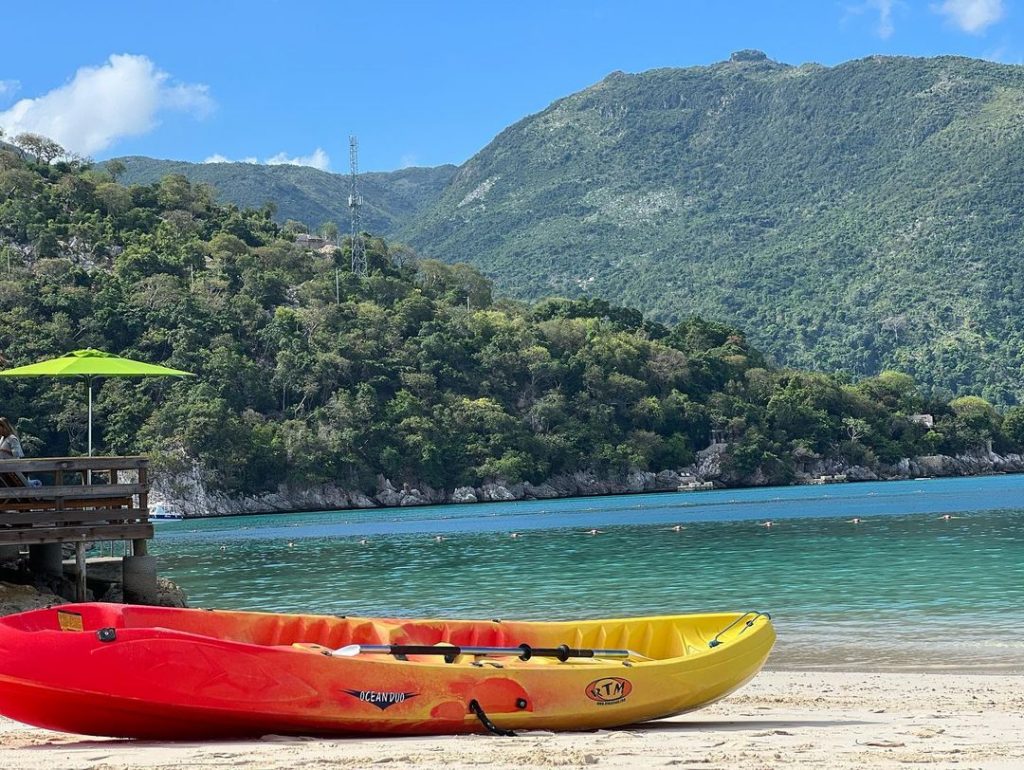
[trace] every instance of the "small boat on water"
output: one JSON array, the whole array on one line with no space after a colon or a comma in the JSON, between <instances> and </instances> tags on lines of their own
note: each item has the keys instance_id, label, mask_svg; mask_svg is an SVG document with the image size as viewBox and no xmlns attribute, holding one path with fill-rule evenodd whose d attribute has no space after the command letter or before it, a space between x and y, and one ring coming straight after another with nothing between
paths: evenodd
<instances>
[{"instance_id":1,"label":"small boat on water","mask_svg":"<svg viewBox=\"0 0 1024 770\"><path fill-rule=\"evenodd\" d=\"M149 506L149 518L152 520L180 520L184 519L184 515L180 512L171 509L160 503Z\"/></svg>"},{"instance_id":2,"label":"small boat on water","mask_svg":"<svg viewBox=\"0 0 1024 770\"><path fill-rule=\"evenodd\" d=\"M662 718L703 707L740 687L762 668L776 637L767 614L751 612L556 622L413 620L257 613L90 603L36 610L0 618L0 714L36 726L73 733L148 739L183 739L291 734L450 734L523 729L582 730L613 727Z\"/></svg>"}]
</instances>

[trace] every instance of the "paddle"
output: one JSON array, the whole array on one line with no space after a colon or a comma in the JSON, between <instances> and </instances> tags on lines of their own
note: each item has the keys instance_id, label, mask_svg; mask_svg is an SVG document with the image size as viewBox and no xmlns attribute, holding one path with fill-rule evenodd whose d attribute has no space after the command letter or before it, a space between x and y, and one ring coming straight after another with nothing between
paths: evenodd
<instances>
[{"instance_id":1,"label":"paddle","mask_svg":"<svg viewBox=\"0 0 1024 770\"><path fill-rule=\"evenodd\" d=\"M516 647L396 645L366 645L352 644L331 651L333 656L352 657L363 654L379 654L399 656L416 655L437 655L452 659L459 655L490 656L507 656L514 655L525 661L533 657L554 657L564 662L571 658L606 658L623 659L633 657L645 657L633 651L622 649L576 649L563 645L553 648L536 648L524 643Z\"/></svg>"}]
</instances>

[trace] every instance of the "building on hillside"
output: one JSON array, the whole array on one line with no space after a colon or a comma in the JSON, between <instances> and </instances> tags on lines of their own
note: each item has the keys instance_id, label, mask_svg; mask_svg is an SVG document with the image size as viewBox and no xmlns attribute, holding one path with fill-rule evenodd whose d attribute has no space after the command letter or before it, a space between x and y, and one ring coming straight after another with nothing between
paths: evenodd
<instances>
[{"instance_id":1,"label":"building on hillside","mask_svg":"<svg viewBox=\"0 0 1024 770\"><path fill-rule=\"evenodd\" d=\"M934 417L930 414L913 414L908 416L908 420L913 423L921 425L931 430L934 426Z\"/></svg>"},{"instance_id":2,"label":"building on hillside","mask_svg":"<svg viewBox=\"0 0 1024 770\"><path fill-rule=\"evenodd\" d=\"M327 241L318 236L305 233L297 234L294 242L295 244L311 250L318 250L327 245Z\"/></svg>"}]
</instances>

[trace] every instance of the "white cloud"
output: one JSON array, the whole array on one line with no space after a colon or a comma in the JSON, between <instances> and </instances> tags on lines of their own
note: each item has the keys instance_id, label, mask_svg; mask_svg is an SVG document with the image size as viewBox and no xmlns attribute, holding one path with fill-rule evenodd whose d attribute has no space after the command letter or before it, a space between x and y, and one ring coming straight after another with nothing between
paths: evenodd
<instances>
[{"instance_id":1,"label":"white cloud","mask_svg":"<svg viewBox=\"0 0 1024 770\"><path fill-rule=\"evenodd\" d=\"M878 14L878 24L876 28L876 34L883 39L888 39L895 32L894 15L895 10L904 6L901 0L865 0L861 4L846 6L843 23L851 16L858 16L867 12Z\"/></svg>"},{"instance_id":2,"label":"white cloud","mask_svg":"<svg viewBox=\"0 0 1024 770\"><path fill-rule=\"evenodd\" d=\"M0 79L0 98L11 96L20 89L20 82L12 79L4 80Z\"/></svg>"},{"instance_id":3,"label":"white cloud","mask_svg":"<svg viewBox=\"0 0 1024 770\"><path fill-rule=\"evenodd\" d=\"M330 159L326 152L318 146L311 155L290 157L286 153L281 152L265 161L266 165L285 165L310 166L325 171L329 169Z\"/></svg>"},{"instance_id":4,"label":"white cloud","mask_svg":"<svg viewBox=\"0 0 1024 770\"><path fill-rule=\"evenodd\" d=\"M268 165L289 165L308 166L323 170L328 170L330 161L329 157L323 149L318 147L313 153L307 156L290 157L283 151L265 160L261 163ZM257 157L251 156L235 160L229 158L219 153L215 153L204 159L202 163L235 163L258 164L262 162Z\"/></svg>"},{"instance_id":5,"label":"white cloud","mask_svg":"<svg viewBox=\"0 0 1024 770\"><path fill-rule=\"evenodd\" d=\"M158 125L160 112L181 111L201 117L213 109L214 103L205 85L177 83L144 55L113 54L101 67L81 67L69 82L38 97L22 99L0 114L0 125L11 135L26 132L43 134L72 151L87 155L104 150L122 138L144 134Z\"/></svg>"},{"instance_id":6,"label":"white cloud","mask_svg":"<svg viewBox=\"0 0 1024 770\"><path fill-rule=\"evenodd\" d=\"M241 158L237 160L233 160L219 153L215 153L201 161L205 164L216 163L233 163L258 164L259 160L254 156Z\"/></svg>"},{"instance_id":7,"label":"white cloud","mask_svg":"<svg viewBox=\"0 0 1024 770\"><path fill-rule=\"evenodd\" d=\"M877 31L878 35L883 39L887 39L892 35L895 30L892 18L893 4L893 0L869 0L869 6L876 9L879 15L879 21Z\"/></svg>"},{"instance_id":8,"label":"white cloud","mask_svg":"<svg viewBox=\"0 0 1024 770\"><path fill-rule=\"evenodd\" d=\"M417 166L418 162L418 158L416 154L412 153L406 153L401 156L399 167L402 168L408 168Z\"/></svg>"},{"instance_id":9,"label":"white cloud","mask_svg":"<svg viewBox=\"0 0 1024 770\"><path fill-rule=\"evenodd\" d=\"M970 33L979 33L989 26L999 21L1004 15L1003 0L945 0L941 5L932 6L932 10L945 16L951 22L964 31Z\"/></svg>"},{"instance_id":10,"label":"white cloud","mask_svg":"<svg viewBox=\"0 0 1024 770\"><path fill-rule=\"evenodd\" d=\"M1011 48L1009 44L1004 41L1001 45L987 51L983 54L981 58L998 63L1019 65L1024 64L1024 59L1018 50Z\"/></svg>"}]
</instances>

